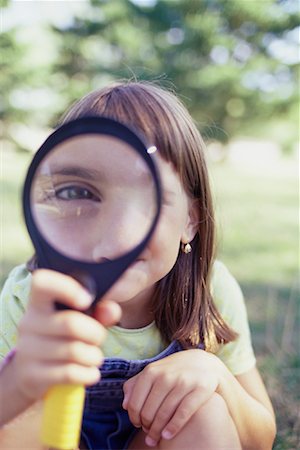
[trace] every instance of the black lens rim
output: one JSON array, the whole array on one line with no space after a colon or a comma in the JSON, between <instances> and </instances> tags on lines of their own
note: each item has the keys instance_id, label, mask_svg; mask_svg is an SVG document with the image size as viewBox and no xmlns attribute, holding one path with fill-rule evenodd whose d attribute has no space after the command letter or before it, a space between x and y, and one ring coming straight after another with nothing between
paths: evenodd
<instances>
[{"instance_id":1,"label":"black lens rim","mask_svg":"<svg viewBox=\"0 0 300 450\"><path fill-rule=\"evenodd\" d=\"M76 119L66 123L55 130L45 141L34 156L27 173L24 185L22 198L23 212L26 226L36 252L38 261L38 267L56 270L66 274L81 273L90 275L94 279L95 287L95 302L106 293L113 284L136 259L148 243L157 225L161 211L162 191L159 172L152 156L147 152L147 147L138 135L125 125L111 118L100 116L88 116ZM73 137L80 136L87 134L109 135L122 140L135 149L144 160L153 176L155 187L157 209L150 228L143 240L133 249L114 260L101 263L95 263L83 261L79 261L64 255L58 251L48 243L40 232L35 222L31 207L31 191L32 183L38 167L47 154L59 144Z\"/></svg>"}]
</instances>

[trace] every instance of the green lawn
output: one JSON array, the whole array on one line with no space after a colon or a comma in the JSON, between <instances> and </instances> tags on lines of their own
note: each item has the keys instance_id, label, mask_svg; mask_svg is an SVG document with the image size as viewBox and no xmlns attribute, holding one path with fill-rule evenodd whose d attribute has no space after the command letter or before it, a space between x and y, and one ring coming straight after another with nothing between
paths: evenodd
<instances>
[{"instance_id":1,"label":"green lawn","mask_svg":"<svg viewBox=\"0 0 300 450\"><path fill-rule=\"evenodd\" d=\"M299 448L299 413L297 406L300 391L299 380L300 368L298 335L299 337L299 285L297 281L299 273L298 182L295 163L283 160L275 166L264 170L250 170L225 163L213 164L211 170L219 231L219 255L238 279L245 294L254 344L259 366L275 406L278 424L278 435L274 449L278 450ZM26 260L33 253L23 221L21 207L21 188L30 157L25 153L2 153L1 208L1 284L13 266Z\"/></svg>"},{"instance_id":2,"label":"green lawn","mask_svg":"<svg viewBox=\"0 0 300 450\"><path fill-rule=\"evenodd\" d=\"M300 448L300 424L299 419L300 375L299 339L300 333L299 294L299 227L297 162L283 160L265 171L238 167L226 164L213 165L211 169L219 229L219 254L240 282L245 295L254 345L259 367L271 395L276 413L278 426L278 434L274 448L278 450L290 450Z\"/></svg>"},{"instance_id":3,"label":"green lawn","mask_svg":"<svg viewBox=\"0 0 300 450\"><path fill-rule=\"evenodd\" d=\"M30 161L30 154L22 152L15 153L13 152L6 152L2 151L1 158L1 239L0 243L1 247L1 284L2 284L8 272L17 264L24 262L32 254L32 249L23 220L21 196L23 181L25 177L26 170Z\"/></svg>"}]
</instances>

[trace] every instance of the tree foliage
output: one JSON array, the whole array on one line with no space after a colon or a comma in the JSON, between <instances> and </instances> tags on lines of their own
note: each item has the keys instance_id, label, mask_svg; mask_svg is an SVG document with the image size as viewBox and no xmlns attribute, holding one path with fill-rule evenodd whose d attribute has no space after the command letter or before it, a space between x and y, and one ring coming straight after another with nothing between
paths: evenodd
<instances>
[{"instance_id":1,"label":"tree foliage","mask_svg":"<svg viewBox=\"0 0 300 450\"><path fill-rule=\"evenodd\" d=\"M77 16L66 26L51 26L51 34L55 47L55 56L46 66L26 66L19 56L24 51L22 42L15 43L15 30L9 30L2 41L5 56L4 67L0 80L5 94L4 106L10 120L22 119L22 113L10 101L16 89L41 89L43 85L52 91L55 99L59 99L44 116L54 123L64 108L82 95L115 79L128 78L155 80L168 87L174 87L187 106L206 137L224 141L240 133L251 131L262 124L274 119L289 123L288 127L296 134L294 121L297 98L297 73L298 67L296 42L299 31L299 11L292 0L249 0L161 0L157 1L125 0L91 0L84 14ZM23 107L23 117L28 112ZM36 70L41 71L40 75L36 76Z\"/></svg>"}]
</instances>

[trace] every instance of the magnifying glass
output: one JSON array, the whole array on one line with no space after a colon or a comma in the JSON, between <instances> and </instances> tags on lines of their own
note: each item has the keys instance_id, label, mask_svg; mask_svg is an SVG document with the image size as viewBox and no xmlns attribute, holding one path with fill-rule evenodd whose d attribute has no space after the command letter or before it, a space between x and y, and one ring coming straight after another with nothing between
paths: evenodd
<instances>
[{"instance_id":1,"label":"magnifying glass","mask_svg":"<svg viewBox=\"0 0 300 450\"><path fill-rule=\"evenodd\" d=\"M159 176L154 160L155 147L147 148L141 138L124 125L106 117L84 117L64 124L50 135L35 155L27 173L23 194L23 206L26 225L36 252L39 267L55 270L72 276L86 286L94 295L92 307L109 291L124 272L131 266L133 271L140 255L152 236L158 221L161 207L161 188ZM77 448L80 432L84 399L84 386L64 385L50 389L45 399L42 433L43 444L49 447L61 449ZM57 309L66 308L57 300Z\"/></svg>"}]
</instances>

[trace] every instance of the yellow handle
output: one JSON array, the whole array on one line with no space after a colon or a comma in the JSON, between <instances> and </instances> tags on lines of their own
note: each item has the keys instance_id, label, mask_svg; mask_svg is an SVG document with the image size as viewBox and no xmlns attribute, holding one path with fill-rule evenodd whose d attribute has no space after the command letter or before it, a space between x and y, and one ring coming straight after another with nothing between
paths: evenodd
<instances>
[{"instance_id":1,"label":"yellow handle","mask_svg":"<svg viewBox=\"0 0 300 450\"><path fill-rule=\"evenodd\" d=\"M79 442L85 395L85 390L83 385L57 385L50 389L46 395L44 403L44 408L42 424L42 444L48 447L65 450L75 449L79 447Z\"/></svg>"}]
</instances>

